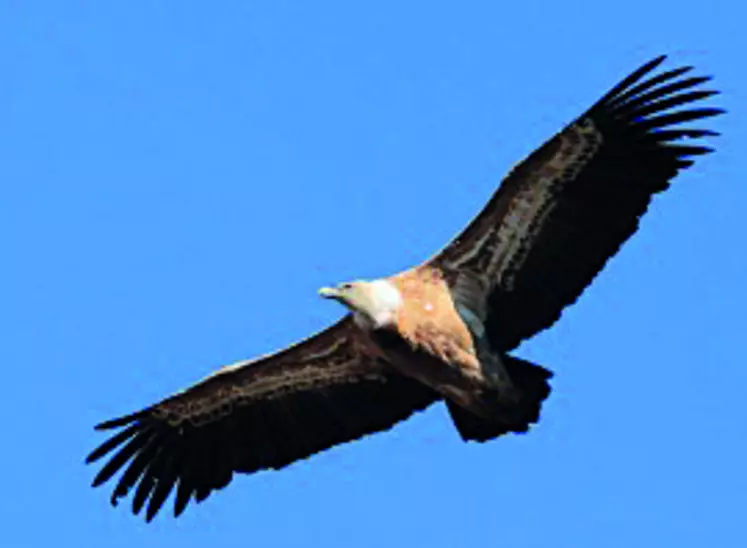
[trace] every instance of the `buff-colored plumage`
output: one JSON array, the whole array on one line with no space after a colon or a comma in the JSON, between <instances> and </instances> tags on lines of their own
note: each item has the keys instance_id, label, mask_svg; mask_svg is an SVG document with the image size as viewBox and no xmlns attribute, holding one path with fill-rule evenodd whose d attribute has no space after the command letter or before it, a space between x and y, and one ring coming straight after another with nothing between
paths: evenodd
<instances>
[{"instance_id":1,"label":"buff-colored plumage","mask_svg":"<svg viewBox=\"0 0 747 548\"><path fill-rule=\"evenodd\" d=\"M478 377L480 373L480 368L473 338L466 324L457 311L451 292L441 272L436 269L428 267L420 267L395 276L389 279L399 290L404 302L397 315L397 327L400 335L416 349L423 349L433 356L447 363L464 370L466 374Z\"/></svg>"}]
</instances>

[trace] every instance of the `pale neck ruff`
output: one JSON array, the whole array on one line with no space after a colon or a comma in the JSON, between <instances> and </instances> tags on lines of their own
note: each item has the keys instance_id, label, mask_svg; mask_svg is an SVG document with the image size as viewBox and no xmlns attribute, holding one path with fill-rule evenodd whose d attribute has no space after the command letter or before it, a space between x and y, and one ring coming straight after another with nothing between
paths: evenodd
<instances>
[{"instance_id":1,"label":"pale neck ruff","mask_svg":"<svg viewBox=\"0 0 747 548\"><path fill-rule=\"evenodd\" d=\"M399 291L392 283L387 280L375 280L368 283L366 287L369 297L369 305L366 311L355 311L353 317L356 324L363 329L378 329L395 323L397 311L403 303L402 297Z\"/></svg>"}]
</instances>

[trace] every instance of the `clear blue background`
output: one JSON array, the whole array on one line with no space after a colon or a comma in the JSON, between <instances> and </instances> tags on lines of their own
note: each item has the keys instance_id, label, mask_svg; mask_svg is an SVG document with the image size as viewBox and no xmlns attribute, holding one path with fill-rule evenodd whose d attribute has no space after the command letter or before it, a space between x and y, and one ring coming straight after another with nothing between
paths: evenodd
<instances>
[{"instance_id":1,"label":"clear blue background","mask_svg":"<svg viewBox=\"0 0 747 548\"><path fill-rule=\"evenodd\" d=\"M30 2L0 2L0 229L2 480L0 543L4 546L433 546L578 547L743 546L747 503L745 427L745 200L746 92L744 15L736 2L641 1L491 2L292 2L279 0L215 2ZM674 55L668 65L695 64L699 73L714 74L729 115L706 124L723 132L717 150L657 199L642 228L559 324L522 347L519 354L555 369L554 391L540 425L529 436L504 438L483 446L461 443L439 405L387 434L336 449L283 471L244 477L175 521L168 508L149 527L129 513L129 499L115 511L108 504L109 489L90 490L95 468L83 466L84 455L104 438L91 429L97 421L139 408L190 384L224 363L280 348L334 321L343 310L316 297L316 287L352 277L386 275L425 259L439 249L477 213L506 171L638 65L663 52Z\"/></svg>"}]
</instances>

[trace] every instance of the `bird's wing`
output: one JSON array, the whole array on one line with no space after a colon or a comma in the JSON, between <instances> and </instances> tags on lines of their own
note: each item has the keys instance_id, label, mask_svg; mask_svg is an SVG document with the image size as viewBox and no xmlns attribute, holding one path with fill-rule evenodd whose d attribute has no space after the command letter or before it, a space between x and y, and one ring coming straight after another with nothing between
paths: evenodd
<instances>
[{"instance_id":1,"label":"bird's wing","mask_svg":"<svg viewBox=\"0 0 747 548\"><path fill-rule=\"evenodd\" d=\"M147 502L146 518L149 522L159 510L170 493L176 487L174 511L177 517L192 499L199 502L230 482L234 473L250 473L263 469L277 469L335 445L389 428L435 401L438 397L432 390L389 369L385 363L367 354L357 343L357 332L347 316L333 326L276 354L226 367L193 386L141 411L99 424L97 430L116 430L115 434L89 454L87 463L109 456L92 483L97 487L123 469L111 497L113 505L134 488L133 511L137 515Z\"/></svg>"},{"instance_id":2,"label":"bird's wing","mask_svg":"<svg viewBox=\"0 0 747 548\"><path fill-rule=\"evenodd\" d=\"M497 348L508 351L527 338L552 325L559 318L563 308L573 303L618 249L633 234L653 195L668 188L672 177L693 163L692 157L712 150L688 140L718 134L708 130L682 127L677 124L720 114L721 109L688 106L717 92L697 88L711 77L683 77L692 67L678 68L654 75L649 74L665 59L664 55L644 65L617 84L593 106L511 170L485 208L460 235L429 262L446 270L468 272L484 279L489 287L487 331Z\"/></svg>"}]
</instances>

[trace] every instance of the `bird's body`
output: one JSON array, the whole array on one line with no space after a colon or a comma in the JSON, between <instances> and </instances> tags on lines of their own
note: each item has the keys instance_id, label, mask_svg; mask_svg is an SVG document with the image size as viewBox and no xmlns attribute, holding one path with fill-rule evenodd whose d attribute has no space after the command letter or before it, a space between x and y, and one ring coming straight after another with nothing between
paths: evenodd
<instances>
[{"instance_id":1,"label":"bird's body","mask_svg":"<svg viewBox=\"0 0 747 548\"><path fill-rule=\"evenodd\" d=\"M448 273L431 266L421 266L385 279L352 283L369 290L375 303L378 288L385 292L396 291L398 304L391 312L379 316L388 319L383 322L373 323L361 311L354 311L353 316L362 331L370 352L379 355L399 372L432 388L441 395L480 416L490 417L494 415L485 399L485 394L491 394L498 403L515 401L518 396L502 363L500 353L491 348L484 326L485 314L484 305L486 295L480 289L486 286L474 277L456 272Z\"/></svg>"},{"instance_id":2,"label":"bird's body","mask_svg":"<svg viewBox=\"0 0 747 548\"><path fill-rule=\"evenodd\" d=\"M328 328L281 351L224 367L196 384L140 411L104 422L96 429L118 431L87 456L90 463L111 454L93 481L98 486L122 471L111 498L113 504L133 490L133 511L137 513L147 504L146 518L150 521L175 489L174 511L178 516L191 501L200 502L229 483L234 474L280 468L341 443L384 430L439 401L445 402L457 431L464 440L486 441L508 433L524 433L539 420L542 405L550 393L551 371L510 354L520 343L554 324L637 228L654 195L668 188L676 174L693 163L692 157L711 151L686 141L714 135L713 131L679 127L680 123L711 117L723 111L712 108L677 109L716 93L693 89L710 78L682 76L690 66L648 76L665 58L659 57L631 73L586 111L512 169L483 209L457 237L432 258L406 271L379 280L350 282L321 290L322 296L340 301L351 312Z\"/></svg>"},{"instance_id":3,"label":"bird's body","mask_svg":"<svg viewBox=\"0 0 747 548\"><path fill-rule=\"evenodd\" d=\"M462 406L470 407L476 391L499 387L498 379L484 371L477 349L479 338L473 334L457 309L466 309L467 303L457 304L449 286L443 275L438 269L425 267L407 271L388 279L378 280L378 284L385 284L399 295L399 306L386 317L388 321L375 324L362 317L360 312L354 312L365 338L371 345L371 352L377 353L401 373L429 386L445 397L457 400ZM485 365L492 365L485 357Z\"/></svg>"}]
</instances>

